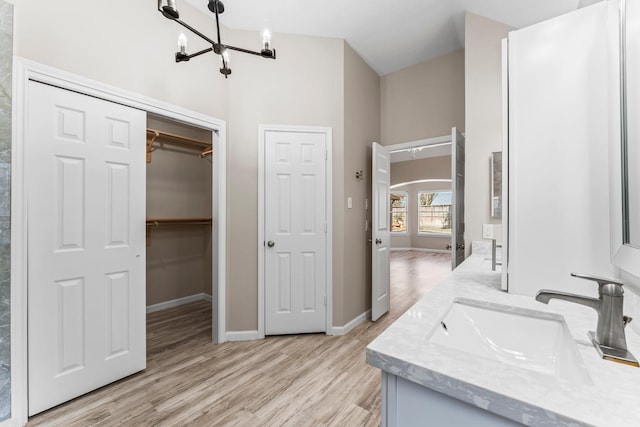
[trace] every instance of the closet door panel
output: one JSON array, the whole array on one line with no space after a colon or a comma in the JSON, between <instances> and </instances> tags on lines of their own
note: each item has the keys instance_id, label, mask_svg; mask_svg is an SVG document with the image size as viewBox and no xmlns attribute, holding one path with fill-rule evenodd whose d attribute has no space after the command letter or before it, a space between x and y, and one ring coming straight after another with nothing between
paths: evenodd
<instances>
[{"instance_id":1,"label":"closet door panel","mask_svg":"<svg viewBox=\"0 0 640 427\"><path fill-rule=\"evenodd\" d=\"M146 363L145 286L145 112L32 81L28 87L28 122L26 140L28 203L28 322L29 415L35 414L143 369Z\"/></svg>"}]
</instances>

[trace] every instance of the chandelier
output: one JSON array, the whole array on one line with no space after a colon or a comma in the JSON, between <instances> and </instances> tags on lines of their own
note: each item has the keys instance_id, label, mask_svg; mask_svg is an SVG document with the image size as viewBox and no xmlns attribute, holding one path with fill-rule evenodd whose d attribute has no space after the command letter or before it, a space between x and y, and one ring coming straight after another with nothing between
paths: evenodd
<instances>
[{"instance_id":1,"label":"chandelier","mask_svg":"<svg viewBox=\"0 0 640 427\"><path fill-rule=\"evenodd\" d=\"M227 78L231 74L231 70L229 66L229 50L255 55L270 59L276 59L276 50L271 48L271 34L267 29L263 33L263 47L261 51L253 51L221 43L219 16L225 11L224 4L219 0L208 0L208 9L215 14L217 35L217 41L213 40L183 21L179 19L179 13L176 6L176 0L158 0L158 10L162 15L171 20L176 22L207 42L212 46L203 50L190 54L187 53L187 40L183 33L180 35L178 41L178 50L175 55L175 61L180 62L189 61L190 59L209 52L213 52L221 57L221 61L222 65L219 71Z\"/></svg>"}]
</instances>

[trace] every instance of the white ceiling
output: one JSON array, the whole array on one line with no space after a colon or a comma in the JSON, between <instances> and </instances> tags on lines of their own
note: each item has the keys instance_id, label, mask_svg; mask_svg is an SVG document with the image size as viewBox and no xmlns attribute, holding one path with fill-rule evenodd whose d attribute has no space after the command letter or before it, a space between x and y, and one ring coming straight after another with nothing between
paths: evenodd
<instances>
[{"instance_id":1,"label":"white ceiling","mask_svg":"<svg viewBox=\"0 0 640 427\"><path fill-rule=\"evenodd\" d=\"M521 28L568 12L599 0L368 0L224 0L225 12L220 19L225 26L236 29L261 31L266 25L274 33L273 44L277 50L277 33L283 33L342 38L346 40L380 76L437 57L464 47L464 12L468 11L506 24L516 28ZM208 0L185 0L213 17L207 8Z\"/></svg>"}]
</instances>

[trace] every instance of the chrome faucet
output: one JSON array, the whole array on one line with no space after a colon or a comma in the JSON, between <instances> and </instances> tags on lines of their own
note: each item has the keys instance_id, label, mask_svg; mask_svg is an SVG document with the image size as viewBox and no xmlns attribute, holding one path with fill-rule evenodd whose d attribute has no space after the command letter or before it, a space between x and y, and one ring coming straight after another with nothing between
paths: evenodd
<instances>
[{"instance_id":1,"label":"chrome faucet","mask_svg":"<svg viewBox=\"0 0 640 427\"><path fill-rule=\"evenodd\" d=\"M596 332L589 331L589 335L593 344L603 358L632 365L640 366L632 354L628 352L624 328L633 318L623 315L623 283L616 280L587 275L571 273L572 276L597 282L599 287L599 298L595 298L543 289L538 292L535 299L540 302L547 304L551 299L559 299L591 307L598 313L598 318Z\"/></svg>"}]
</instances>

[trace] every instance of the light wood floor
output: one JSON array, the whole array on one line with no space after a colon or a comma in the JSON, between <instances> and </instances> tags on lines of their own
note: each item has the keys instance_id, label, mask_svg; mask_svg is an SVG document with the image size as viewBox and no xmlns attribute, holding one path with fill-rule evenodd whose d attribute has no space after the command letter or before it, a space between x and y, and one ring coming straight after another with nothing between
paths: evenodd
<instances>
[{"instance_id":1,"label":"light wood floor","mask_svg":"<svg viewBox=\"0 0 640 427\"><path fill-rule=\"evenodd\" d=\"M391 311L375 323L366 321L347 335L338 337L321 334L269 337L263 340L248 342L231 342L218 345L211 344L211 303L199 302L147 315L147 370L31 418L28 425L85 426L351 426L379 426L381 412L380 389L380 371L365 364L365 349L368 343L450 272L450 255L415 252L393 252L391 265L392 293Z\"/></svg>"}]
</instances>

